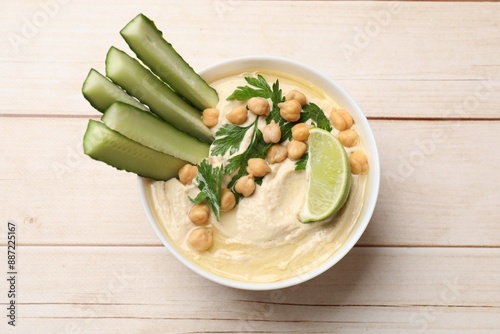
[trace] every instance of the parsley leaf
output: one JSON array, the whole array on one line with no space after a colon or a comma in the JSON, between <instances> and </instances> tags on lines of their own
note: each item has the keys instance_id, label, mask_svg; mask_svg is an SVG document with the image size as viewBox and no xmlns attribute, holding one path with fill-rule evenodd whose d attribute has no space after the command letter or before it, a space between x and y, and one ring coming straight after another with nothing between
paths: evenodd
<instances>
[{"instance_id":1,"label":"parsley leaf","mask_svg":"<svg viewBox=\"0 0 500 334\"><path fill-rule=\"evenodd\" d=\"M279 103L284 102L284 98L282 95L282 91L279 87L279 80L276 80L272 87L272 92L270 97L273 103L273 109L277 108L279 112L279 107L276 105Z\"/></svg>"},{"instance_id":2,"label":"parsley leaf","mask_svg":"<svg viewBox=\"0 0 500 334\"><path fill-rule=\"evenodd\" d=\"M306 152L302 157L302 158L295 163L295 170L306 170L307 163L308 159L308 152Z\"/></svg>"},{"instance_id":3,"label":"parsley leaf","mask_svg":"<svg viewBox=\"0 0 500 334\"><path fill-rule=\"evenodd\" d=\"M245 77L245 79L249 84L258 88L259 88L267 93L267 95L270 95L271 94L271 90L268 83L262 75L258 74L257 78L249 77Z\"/></svg>"},{"instance_id":4,"label":"parsley leaf","mask_svg":"<svg viewBox=\"0 0 500 334\"><path fill-rule=\"evenodd\" d=\"M249 128L253 127L253 124L246 127L241 127L236 125L230 124L225 124L216 132L215 139L212 145L211 154L212 156L223 155L228 152L232 155L239 150L241 143L245 135Z\"/></svg>"},{"instance_id":5,"label":"parsley leaf","mask_svg":"<svg viewBox=\"0 0 500 334\"><path fill-rule=\"evenodd\" d=\"M299 122L304 122L311 119L314 125L319 128L331 132L332 128L330 122L320 107L313 103L309 103L304 106L301 115Z\"/></svg>"},{"instance_id":6,"label":"parsley leaf","mask_svg":"<svg viewBox=\"0 0 500 334\"><path fill-rule=\"evenodd\" d=\"M195 181L201 192L193 199L189 198L194 204L198 204L206 200L212 209L218 221L220 218L220 206L223 171L222 167L213 167L206 158L198 166L198 173Z\"/></svg>"},{"instance_id":7,"label":"parsley leaf","mask_svg":"<svg viewBox=\"0 0 500 334\"><path fill-rule=\"evenodd\" d=\"M257 97L270 98L272 93L271 89L268 84L266 80L259 74L257 78L249 77L245 77L245 80L252 86L257 88L253 88L248 86L238 86L236 90L226 99L228 100L233 100L244 101L249 99L253 97Z\"/></svg>"},{"instance_id":8,"label":"parsley leaf","mask_svg":"<svg viewBox=\"0 0 500 334\"><path fill-rule=\"evenodd\" d=\"M246 169L248 165L248 160L252 158L265 158L266 153L271 145L264 142L262 132L257 128L258 120L257 118L254 123L252 123L253 128L253 132L252 137L250 143L248 147L244 152L230 158L225 168L224 173L227 175L232 173L237 172L232 178L228 185L228 188L232 188L238 179L243 176L248 174L247 173Z\"/></svg>"},{"instance_id":9,"label":"parsley leaf","mask_svg":"<svg viewBox=\"0 0 500 334\"><path fill-rule=\"evenodd\" d=\"M270 113L266 119L266 123L268 124L273 120L279 125L281 126L288 122L280 116L280 109L278 105L279 103L284 102L284 98L282 95L282 91L279 87L279 80L276 80L272 87L272 92L270 96L271 99L273 104L272 108L270 112Z\"/></svg>"},{"instance_id":10,"label":"parsley leaf","mask_svg":"<svg viewBox=\"0 0 500 334\"><path fill-rule=\"evenodd\" d=\"M292 140L292 127L298 123L299 122L286 122L285 124L281 125L281 130L282 136L280 140L280 144L281 143L287 140Z\"/></svg>"}]
</instances>

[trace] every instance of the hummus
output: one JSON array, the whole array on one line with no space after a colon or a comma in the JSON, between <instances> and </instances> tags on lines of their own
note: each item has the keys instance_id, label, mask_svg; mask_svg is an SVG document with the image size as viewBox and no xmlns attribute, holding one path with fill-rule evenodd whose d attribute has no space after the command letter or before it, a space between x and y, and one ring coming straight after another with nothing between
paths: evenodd
<instances>
[{"instance_id":1,"label":"hummus","mask_svg":"<svg viewBox=\"0 0 500 334\"><path fill-rule=\"evenodd\" d=\"M152 182L150 190L155 203L157 217L161 223L165 234L178 251L197 265L217 275L239 281L265 283L288 279L305 273L317 267L333 255L346 239L357 220L362 208L366 179L366 175L353 175L351 189L348 199L343 207L332 219L303 225L298 219L298 215L304 203L308 180L307 171L295 171L295 162L287 159L283 163L270 164L271 172L264 177L261 185L257 187L253 195L241 199L233 210L221 213L219 223L212 212L210 220L213 230L213 245L208 251L198 252L191 249L186 242L189 234L195 227L187 215L192 206L189 197L194 198L200 190L193 184L184 185L177 179L172 179L166 182ZM263 75L270 84L279 78L280 87L285 95L289 90L296 89L306 94L309 102L314 102L328 115L333 108L339 108L336 102L319 89L308 83L294 77L266 72L256 72ZM209 84L217 90L220 100L217 108L220 112L218 125L211 129L214 133L227 122L225 115L235 107L245 105L245 102L227 101L226 98L239 86L247 85L244 77L256 74L252 72L219 79ZM352 151L363 150L361 137L357 145L346 149L348 154ZM245 126L255 121L255 115L249 113ZM246 137L239 148L242 152L249 144ZM213 162L222 163L229 157L219 157ZM259 129L266 125L263 119ZM337 135L338 131L334 129L332 133ZM225 179L225 185L230 179Z\"/></svg>"}]
</instances>

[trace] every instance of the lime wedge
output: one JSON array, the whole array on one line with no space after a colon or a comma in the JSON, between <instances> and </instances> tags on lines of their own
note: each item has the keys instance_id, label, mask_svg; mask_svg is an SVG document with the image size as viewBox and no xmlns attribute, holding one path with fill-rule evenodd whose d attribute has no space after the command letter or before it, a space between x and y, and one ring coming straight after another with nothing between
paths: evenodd
<instances>
[{"instance_id":1,"label":"lime wedge","mask_svg":"<svg viewBox=\"0 0 500 334\"><path fill-rule=\"evenodd\" d=\"M347 154L344 148L337 138L329 132L318 128L310 129L309 144L309 155L306 169L309 174L309 179L305 203L303 208L299 215L299 220L303 223L308 223L323 220L335 214L344 204L347 199L350 190L351 182L351 173L350 166Z\"/></svg>"}]
</instances>

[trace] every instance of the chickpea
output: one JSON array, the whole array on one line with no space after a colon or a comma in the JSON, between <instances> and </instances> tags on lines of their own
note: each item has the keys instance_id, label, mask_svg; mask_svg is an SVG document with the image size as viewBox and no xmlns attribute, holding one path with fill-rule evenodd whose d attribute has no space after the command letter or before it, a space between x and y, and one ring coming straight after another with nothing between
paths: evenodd
<instances>
[{"instance_id":1,"label":"chickpea","mask_svg":"<svg viewBox=\"0 0 500 334\"><path fill-rule=\"evenodd\" d=\"M273 120L263 128L263 138L266 143L277 143L280 141L281 137L281 129L279 125Z\"/></svg>"},{"instance_id":2,"label":"chickpea","mask_svg":"<svg viewBox=\"0 0 500 334\"><path fill-rule=\"evenodd\" d=\"M292 127L292 135L293 139L304 142L308 140L309 136L309 125L305 123L298 123Z\"/></svg>"},{"instance_id":3,"label":"chickpea","mask_svg":"<svg viewBox=\"0 0 500 334\"><path fill-rule=\"evenodd\" d=\"M208 221L210 214L210 210L209 206L205 203L200 203L194 205L189 212L188 216L193 223L194 224L200 226L205 225L209 222Z\"/></svg>"},{"instance_id":4,"label":"chickpea","mask_svg":"<svg viewBox=\"0 0 500 334\"><path fill-rule=\"evenodd\" d=\"M331 114L330 115L330 120L333 126L337 129L341 131L351 128L354 122L351 116L347 111L343 109L338 109L340 110L332 110Z\"/></svg>"},{"instance_id":5,"label":"chickpea","mask_svg":"<svg viewBox=\"0 0 500 334\"><path fill-rule=\"evenodd\" d=\"M208 127L212 127L218 124L219 111L215 108L208 108L203 111L202 122Z\"/></svg>"},{"instance_id":6,"label":"chickpea","mask_svg":"<svg viewBox=\"0 0 500 334\"><path fill-rule=\"evenodd\" d=\"M267 116L270 112L270 106L267 100L267 99L259 97L254 97L249 100L248 101L247 106L248 104L248 109L253 113L260 116Z\"/></svg>"},{"instance_id":7,"label":"chickpea","mask_svg":"<svg viewBox=\"0 0 500 334\"><path fill-rule=\"evenodd\" d=\"M236 200L234 194L230 190L226 188L222 188L221 195L221 211L229 211L234 208L236 204Z\"/></svg>"},{"instance_id":8,"label":"chickpea","mask_svg":"<svg viewBox=\"0 0 500 334\"><path fill-rule=\"evenodd\" d=\"M346 147L350 147L354 146L357 142L359 136L357 132L351 129L345 129L347 130L340 131L338 137L338 138L342 145Z\"/></svg>"},{"instance_id":9,"label":"chickpea","mask_svg":"<svg viewBox=\"0 0 500 334\"><path fill-rule=\"evenodd\" d=\"M201 252L207 250L211 247L213 243L213 239L212 230L210 227L203 227L201 228L197 228L192 231L189 236L187 241L190 247L197 251Z\"/></svg>"},{"instance_id":10,"label":"chickpea","mask_svg":"<svg viewBox=\"0 0 500 334\"><path fill-rule=\"evenodd\" d=\"M282 145L278 144L273 144L269 149L266 155L266 158L268 162L272 164L274 163L278 163L283 161L287 158L288 154L287 148Z\"/></svg>"},{"instance_id":11,"label":"chickpea","mask_svg":"<svg viewBox=\"0 0 500 334\"><path fill-rule=\"evenodd\" d=\"M296 140L293 140L289 142L287 146L288 158L292 160L298 160L303 156L307 149L307 145L304 142Z\"/></svg>"},{"instance_id":12,"label":"chickpea","mask_svg":"<svg viewBox=\"0 0 500 334\"><path fill-rule=\"evenodd\" d=\"M297 90L290 90L285 96L285 100L297 100L303 107L306 103L307 105L307 99L305 95L301 92Z\"/></svg>"},{"instance_id":13,"label":"chickpea","mask_svg":"<svg viewBox=\"0 0 500 334\"><path fill-rule=\"evenodd\" d=\"M231 112L226 115L227 120L234 124L240 125L244 123L247 119L248 113L246 107L243 106L239 107L233 108Z\"/></svg>"},{"instance_id":14,"label":"chickpea","mask_svg":"<svg viewBox=\"0 0 500 334\"><path fill-rule=\"evenodd\" d=\"M179 179L182 184L186 185L190 183L196 178L197 174L197 166L196 166L189 164L185 164L179 171L178 173Z\"/></svg>"},{"instance_id":15,"label":"chickpea","mask_svg":"<svg viewBox=\"0 0 500 334\"><path fill-rule=\"evenodd\" d=\"M286 120L290 122L295 122L299 120L300 118L300 113L302 109L302 107L300 103L296 100L288 100L286 101L278 104L278 105L280 109L280 115Z\"/></svg>"},{"instance_id":16,"label":"chickpea","mask_svg":"<svg viewBox=\"0 0 500 334\"><path fill-rule=\"evenodd\" d=\"M252 195L255 190L256 186L254 179L252 175L247 175L242 177L236 182L235 187L236 192L240 193L241 194L246 197Z\"/></svg>"},{"instance_id":17,"label":"chickpea","mask_svg":"<svg viewBox=\"0 0 500 334\"><path fill-rule=\"evenodd\" d=\"M350 155L349 160L351 168L351 172L354 174L363 174L367 173L368 169L368 161L365 153L361 151L356 151Z\"/></svg>"},{"instance_id":18,"label":"chickpea","mask_svg":"<svg viewBox=\"0 0 500 334\"><path fill-rule=\"evenodd\" d=\"M258 158L252 158L248 160L247 172L255 177L262 177L271 172L271 170L264 159Z\"/></svg>"}]
</instances>

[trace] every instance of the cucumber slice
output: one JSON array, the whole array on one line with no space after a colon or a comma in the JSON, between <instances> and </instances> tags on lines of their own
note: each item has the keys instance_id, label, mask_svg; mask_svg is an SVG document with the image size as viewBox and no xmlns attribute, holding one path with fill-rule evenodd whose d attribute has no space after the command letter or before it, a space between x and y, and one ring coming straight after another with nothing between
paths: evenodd
<instances>
[{"instance_id":1,"label":"cucumber slice","mask_svg":"<svg viewBox=\"0 0 500 334\"><path fill-rule=\"evenodd\" d=\"M100 121L90 120L83 140L84 153L92 158L103 162L118 169L134 173L139 175L157 180L167 180L176 176L180 168L188 162L173 157L144 146L110 129Z\"/></svg>"},{"instance_id":2,"label":"cucumber slice","mask_svg":"<svg viewBox=\"0 0 500 334\"><path fill-rule=\"evenodd\" d=\"M114 82L148 106L150 110L175 127L180 130L188 133L206 142L213 142L213 137L211 131L203 123L201 119L201 115L195 108L190 105L135 59L115 47L111 47L106 56L106 75Z\"/></svg>"},{"instance_id":3,"label":"cucumber slice","mask_svg":"<svg viewBox=\"0 0 500 334\"><path fill-rule=\"evenodd\" d=\"M158 30L153 21L142 14L139 14L122 29L120 33L137 57L174 90L185 98L198 108L202 110L211 107L215 107L219 100L217 92L205 82L162 36L162 32Z\"/></svg>"},{"instance_id":4,"label":"cucumber slice","mask_svg":"<svg viewBox=\"0 0 500 334\"><path fill-rule=\"evenodd\" d=\"M111 129L145 146L164 153L189 162L193 164L197 164L209 156L209 144L202 142L195 138L183 132L178 130L166 122L150 113L121 102L115 102L105 111L101 119L102 122Z\"/></svg>"},{"instance_id":5,"label":"cucumber slice","mask_svg":"<svg viewBox=\"0 0 500 334\"><path fill-rule=\"evenodd\" d=\"M84 96L94 108L103 113L114 101L120 101L146 111L149 109L129 95L123 90L97 71L95 69L91 69L82 86L82 92Z\"/></svg>"}]
</instances>

